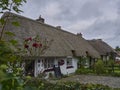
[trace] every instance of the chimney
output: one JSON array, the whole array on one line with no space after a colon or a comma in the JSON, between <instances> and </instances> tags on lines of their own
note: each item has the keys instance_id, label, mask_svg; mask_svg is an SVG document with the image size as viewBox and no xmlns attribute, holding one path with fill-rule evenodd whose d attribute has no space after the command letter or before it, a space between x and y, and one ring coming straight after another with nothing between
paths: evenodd
<instances>
[{"instance_id":1,"label":"chimney","mask_svg":"<svg viewBox=\"0 0 120 90\"><path fill-rule=\"evenodd\" d=\"M41 17L41 14L38 19L35 20L42 23L46 22L45 21L45 19Z\"/></svg>"},{"instance_id":2,"label":"chimney","mask_svg":"<svg viewBox=\"0 0 120 90\"><path fill-rule=\"evenodd\" d=\"M78 36L82 37L82 33L77 33L77 37Z\"/></svg>"},{"instance_id":3,"label":"chimney","mask_svg":"<svg viewBox=\"0 0 120 90\"><path fill-rule=\"evenodd\" d=\"M61 29L61 26L56 26L57 29Z\"/></svg>"},{"instance_id":4,"label":"chimney","mask_svg":"<svg viewBox=\"0 0 120 90\"><path fill-rule=\"evenodd\" d=\"M96 40L102 41L102 39L98 39Z\"/></svg>"}]
</instances>

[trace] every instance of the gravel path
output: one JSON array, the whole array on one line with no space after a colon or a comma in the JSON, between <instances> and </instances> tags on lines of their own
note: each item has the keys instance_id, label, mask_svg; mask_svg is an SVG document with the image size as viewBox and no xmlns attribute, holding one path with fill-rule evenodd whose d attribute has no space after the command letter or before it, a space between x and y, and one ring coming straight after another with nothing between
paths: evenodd
<instances>
[{"instance_id":1,"label":"gravel path","mask_svg":"<svg viewBox=\"0 0 120 90\"><path fill-rule=\"evenodd\" d=\"M120 77L116 77L104 76L99 76L85 75L74 75L76 76L72 76L65 78L64 78L59 81L79 81L81 83L89 83L98 84L107 85L113 88L120 88Z\"/></svg>"}]
</instances>

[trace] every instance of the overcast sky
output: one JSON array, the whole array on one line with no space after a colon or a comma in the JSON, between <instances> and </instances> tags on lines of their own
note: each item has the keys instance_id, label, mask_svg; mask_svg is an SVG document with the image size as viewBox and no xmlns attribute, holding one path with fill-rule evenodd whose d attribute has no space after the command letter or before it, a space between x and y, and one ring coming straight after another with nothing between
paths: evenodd
<instances>
[{"instance_id":1,"label":"overcast sky","mask_svg":"<svg viewBox=\"0 0 120 90\"><path fill-rule=\"evenodd\" d=\"M53 26L60 26L65 30L76 34L81 32L82 33L84 38L87 39L97 39L101 38L113 47L120 46L120 0L27 0L27 2L24 6L23 4L22 10L25 12L20 14L22 15L33 19L37 19L40 15L44 18L45 18L45 23L49 24Z\"/></svg>"}]
</instances>

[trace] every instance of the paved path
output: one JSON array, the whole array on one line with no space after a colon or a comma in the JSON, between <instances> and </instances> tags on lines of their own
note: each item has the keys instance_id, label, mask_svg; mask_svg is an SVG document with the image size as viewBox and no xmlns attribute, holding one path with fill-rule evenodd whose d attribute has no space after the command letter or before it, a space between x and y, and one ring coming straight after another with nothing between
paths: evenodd
<instances>
[{"instance_id":1,"label":"paved path","mask_svg":"<svg viewBox=\"0 0 120 90\"><path fill-rule=\"evenodd\" d=\"M61 79L60 82L61 80L64 81L79 81L81 83L89 83L98 84L107 85L113 88L120 88L120 77L116 77L104 76L99 76L85 75L74 75L76 76L72 76L65 78Z\"/></svg>"}]
</instances>

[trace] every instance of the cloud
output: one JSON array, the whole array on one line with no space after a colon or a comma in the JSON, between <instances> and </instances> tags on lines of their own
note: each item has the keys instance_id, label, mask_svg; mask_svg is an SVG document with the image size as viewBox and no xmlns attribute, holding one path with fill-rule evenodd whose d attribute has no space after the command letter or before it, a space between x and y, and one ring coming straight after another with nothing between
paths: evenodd
<instances>
[{"instance_id":1,"label":"cloud","mask_svg":"<svg viewBox=\"0 0 120 90\"><path fill-rule=\"evenodd\" d=\"M67 30L71 30L71 32L75 33L79 33L83 31L88 29L88 27L90 27L96 20L96 18L93 19L85 20L78 21L71 24L69 27L69 24L67 28L66 26Z\"/></svg>"},{"instance_id":2,"label":"cloud","mask_svg":"<svg viewBox=\"0 0 120 90\"><path fill-rule=\"evenodd\" d=\"M89 2L86 3L80 8L79 13L80 16L78 16L82 19L87 19L101 16L102 12L98 9L100 8L97 8L97 4L93 4L95 3L89 1Z\"/></svg>"},{"instance_id":3,"label":"cloud","mask_svg":"<svg viewBox=\"0 0 120 90\"><path fill-rule=\"evenodd\" d=\"M103 20L105 21L101 20L103 21L99 20L96 20L96 22L93 22L95 23L87 28L88 29L83 30L83 32L82 32L84 37L87 39L102 39L106 41L107 43L111 43L109 44L114 47L118 45L120 45L120 41L117 39L120 39L120 29L119 31L120 27L119 24L120 26L120 20L116 19L117 20Z\"/></svg>"},{"instance_id":4,"label":"cloud","mask_svg":"<svg viewBox=\"0 0 120 90\"><path fill-rule=\"evenodd\" d=\"M81 32L85 38L90 39L97 38L101 38L114 47L114 46L119 44L120 46L120 40L119 42L118 38L120 39L120 17L120 0L28 0L26 5L21 9L23 9L25 13L21 14L23 15L34 19L38 18L40 14L41 14L44 19L45 17L46 23L47 23L54 26L61 25L63 29L67 30L70 32L77 33Z\"/></svg>"},{"instance_id":5,"label":"cloud","mask_svg":"<svg viewBox=\"0 0 120 90\"><path fill-rule=\"evenodd\" d=\"M61 11L61 10L58 3L56 2L51 2L53 3L49 3L46 7L40 9L42 14L46 16L49 16L50 18L54 18L59 15L59 14Z\"/></svg>"}]
</instances>

